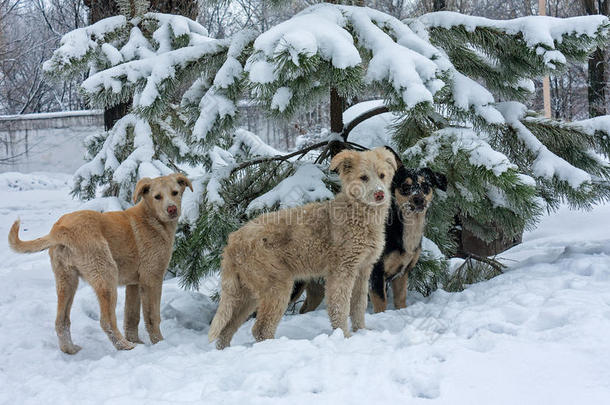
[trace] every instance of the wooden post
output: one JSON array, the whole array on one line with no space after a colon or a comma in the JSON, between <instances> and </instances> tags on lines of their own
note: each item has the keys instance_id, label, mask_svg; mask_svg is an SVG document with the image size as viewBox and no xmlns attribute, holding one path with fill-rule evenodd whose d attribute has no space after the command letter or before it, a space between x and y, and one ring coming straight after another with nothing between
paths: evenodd
<instances>
[{"instance_id":1,"label":"wooden post","mask_svg":"<svg viewBox=\"0 0 610 405\"><path fill-rule=\"evenodd\" d=\"M548 75L543 78L543 96L544 114L546 118L551 118L551 113L550 90L550 80ZM546 0L539 0L539 16L546 16Z\"/></svg>"}]
</instances>

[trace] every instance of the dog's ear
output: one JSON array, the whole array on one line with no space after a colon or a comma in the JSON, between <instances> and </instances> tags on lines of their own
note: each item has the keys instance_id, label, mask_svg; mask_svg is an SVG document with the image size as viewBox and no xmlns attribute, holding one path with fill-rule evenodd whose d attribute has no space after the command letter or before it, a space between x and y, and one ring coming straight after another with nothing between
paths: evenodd
<instances>
[{"instance_id":1,"label":"dog's ear","mask_svg":"<svg viewBox=\"0 0 610 405\"><path fill-rule=\"evenodd\" d=\"M376 153L381 159L385 161L392 167L395 172L398 167L400 161L402 163L397 155L390 147L384 146L386 147L380 147L373 149Z\"/></svg>"},{"instance_id":2,"label":"dog's ear","mask_svg":"<svg viewBox=\"0 0 610 405\"><path fill-rule=\"evenodd\" d=\"M406 179L408 172L404 165L400 165L402 166L399 166L394 175L392 179L392 190L395 190L399 188Z\"/></svg>"},{"instance_id":3,"label":"dog's ear","mask_svg":"<svg viewBox=\"0 0 610 405\"><path fill-rule=\"evenodd\" d=\"M192 191L193 191L193 187L191 181L184 175L180 173L176 174L175 175L175 176L177 183L181 186L183 191L187 186Z\"/></svg>"},{"instance_id":4,"label":"dog's ear","mask_svg":"<svg viewBox=\"0 0 610 405\"><path fill-rule=\"evenodd\" d=\"M343 150L333 157L330 164L330 171L336 171L341 174L349 173L353 168L355 164L355 154L358 153L351 150Z\"/></svg>"},{"instance_id":5,"label":"dog's ear","mask_svg":"<svg viewBox=\"0 0 610 405\"><path fill-rule=\"evenodd\" d=\"M447 183L448 185L447 179L445 175L441 173L435 172L428 168L421 169L425 175L435 187L443 191L447 191Z\"/></svg>"},{"instance_id":6,"label":"dog's ear","mask_svg":"<svg viewBox=\"0 0 610 405\"><path fill-rule=\"evenodd\" d=\"M136 185L135 190L133 194L133 200L134 204L136 204L141 196L143 196L149 192L150 190L152 180L147 177L143 177L145 178L140 179Z\"/></svg>"},{"instance_id":7,"label":"dog's ear","mask_svg":"<svg viewBox=\"0 0 610 405\"><path fill-rule=\"evenodd\" d=\"M400 157L397 152L392 149L392 148L388 146L384 146L385 149L392 153L395 159L398 168L399 167L404 166L402 161Z\"/></svg>"}]
</instances>

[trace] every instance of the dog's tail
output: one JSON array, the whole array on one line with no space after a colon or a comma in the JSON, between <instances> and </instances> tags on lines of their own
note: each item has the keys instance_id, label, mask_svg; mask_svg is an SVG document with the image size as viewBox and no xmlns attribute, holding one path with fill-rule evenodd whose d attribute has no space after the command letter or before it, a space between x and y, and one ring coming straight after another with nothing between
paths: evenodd
<instances>
[{"instance_id":1,"label":"dog's tail","mask_svg":"<svg viewBox=\"0 0 610 405\"><path fill-rule=\"evenodd\" d=\"M57 244L52 240L50 235L47 235L40 238L35 239L31 241L24 241L20 240L18 235L19 231L20 221L16 220L12 226L9 232L8 237L9 246L15 251L21 253L33 253L45 250L54 245Z\"/></svg>"},{"instance_id":2,"label":"dog's tail","mask_svg":"<svg viewBox=\"0 0 610 405\"><path fill-rule=\"evenodd\" d=\"M233 310L242 288L240 282L239 278L234 269L228 263L230 260L225 256L222 263L222 271L221 275L222 279L221 286L221 296L219 306L210 326L208 334L209 343L217 339L222 331L229 322L233 316Z\"/></svg>"}]
</instances>

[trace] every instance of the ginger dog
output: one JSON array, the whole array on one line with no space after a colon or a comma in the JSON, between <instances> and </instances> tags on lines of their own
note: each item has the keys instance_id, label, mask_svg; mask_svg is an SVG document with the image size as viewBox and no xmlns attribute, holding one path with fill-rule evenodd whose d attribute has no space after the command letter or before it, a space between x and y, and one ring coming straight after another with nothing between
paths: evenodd
<instances>
[{"instance_id":1,"label":"ginger dog","mask_svg":"<svg viewBox=\"0 0 610 405\"><path fill-rule=\"evenodd\" d=\"M350 315L354 331L365 327L364 315L367 304L367 293L370 271L382 252L384 241L384 226L390 203L390 185L397 163L392 153L382 147L368 152L342 151L332 159L330 169L338 171L343 190L332 200L261 215L230 235L223 253L221 295L219 307L210 327L208 335L210 342L218 339L217 348L222 349L229 345L233 335L250 314L256 310L257 314L252 333L257 341L273 338L279 322L287 307L295 280L305 280L322 277L326 278L326 295L328 299L328 312L333 329L340 328L348 336L348 314Z\"/></svg>"},{"instance_id":2,"label":"ginger dog","mask_svg":"<svg viewBox=\"0 0 610 405\"><path fill-rule=\"evenodd\" d=\"M15 221L8 235L9 244L12 249L21 253L33 253L48 249L55 278L58 298L56 328L60 349L67 354L76 354L81 348L72 342L70 330L70 311L80 276L93 287L100 305L100 326L118 350L129 350L135 347L135 343L142 343L138 336L141 300L146 328L153 344L163 339L160 329L160 304L162 283L170 258L180 211L182 194L187 186L192 190L191 182L182 174L174 174L153 179L143 178L137 183L133 198L135 204L141 196L140 203L124 211L100 213L96 211L83 210L64 215L55 223L48 235L31 241L21 241L18 235L20 221ZM125 338L117 327L116 315L117 285L126 285L125 316L124 322Z\"/></svg>"}]
</instances>

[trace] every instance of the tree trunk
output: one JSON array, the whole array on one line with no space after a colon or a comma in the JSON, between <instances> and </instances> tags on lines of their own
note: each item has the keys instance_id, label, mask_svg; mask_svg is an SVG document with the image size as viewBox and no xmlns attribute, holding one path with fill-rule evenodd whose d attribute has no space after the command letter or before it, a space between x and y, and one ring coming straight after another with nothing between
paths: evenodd
<instances>
[{"instance_id":1,"label":"tree trunk","mask_svg":"<svg viewBox=\"0 0 610 405\"><path fill-rule=\"evenodd\" d=\"M488 229L494 230L496 237L490 241L485 241L474 234L471 230L464 226L465 221L459 214L454 222L460 226L455 228L455 234L458 244L456 256L466 258L472 254L483 257L494 256L522 242L522 233L512 237L508 237L500 226L494 223L488 223L483 225Z\"/></svg>"},{"instance_id":2,"label":"tree trunk","mask_svg":"<svg viewBox=\"0 0 610 405\"><path fill-rule=\"evenodd\" d=\"M588 65L588 92L589 112L590 118L607 114L606 103L606 93L605 78L606 70L605 49L597 48L593 54L589 56ZM582 0L586 13L590 15L601 14L606 16L610 15L607 0L600 1L590 0Z\"/></svg>"},{"instance_id":3,"label":"tree trunk","mask_svg":"<svg viewBox=\"0 0 610 405\"><path fill-rule=\"evenodd\" d=\"M438 11L442 11L446 10L446 0L433 0L433 9L435 12Z\"/></svg>"}]
</instances>

